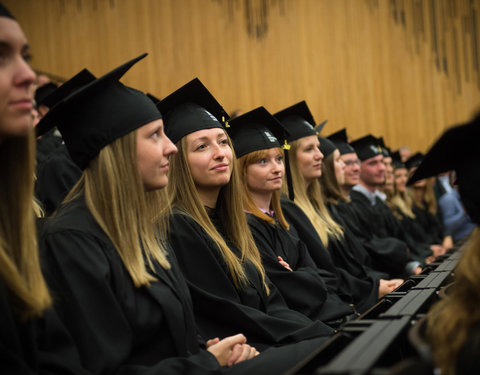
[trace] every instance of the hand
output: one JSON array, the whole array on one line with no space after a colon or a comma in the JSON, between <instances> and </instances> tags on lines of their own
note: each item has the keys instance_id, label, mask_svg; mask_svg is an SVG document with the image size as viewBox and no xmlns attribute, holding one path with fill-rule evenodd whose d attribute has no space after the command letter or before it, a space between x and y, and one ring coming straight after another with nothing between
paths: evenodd
<instances>
[{"instance_id":1,"label":"hand","mask_svg":"<svg viewBox=\"0 0 480 375\"><path fill-rule=\"evenodd\" d=\"M432 250L434 258L442 255L445 254L446 250L445 249L442 245L436 244L432 244L430 247L431 251Z\"/></svg>"},{"instance_id":2,"label":"hand","mask_svg":"<svg viewBox=\"0 0 480 375\"><path fill-rule=\"evenodd\" d=\"M254 348L247 344L245 336L242 333L222 339L216 338L207 341L206 345L209 352L213 354L221 366L230 366L251 358L252 358L260 353Z\"/></svg>"},{"instance_id":3,"label":"hand","mask_svg":"<svg viewBox=\"0 0 480 375\"><path fill-rule=\"evenodd\" d=\"M277 258L280 264L290 271L293 272L293 271L287 262L283 260L284 259L280 256L277 257Z\"/></svg>"},{"instance_id":4,"label":"hand","mask_svg":"<svg viewBox=\"0 0 480 375\"><path fill-rule=\"evenodd\" d=\"M387 294L391 292L404 282L403 281L402 279L396 279L388 280L380 279L378 293L378 297L380 298Z\"/></svg>"},{"instance_id":5,"label":"hand","mask_svg":"<svg viewBox=\"0 0 480 375\"><path fill-rule=\"evenodd\" d=\"M442 246L447 250L448 250L453 247L453 240L451 236L446 236L443 241Z\"/></svg>"},{"instance_id":6,"label":"hand","mask_svg":"<svg viewBox=\"0 0 480 375\"><path fill-rule=\"evenodd\" d=\"M422 267L419 266L415 268L413 272L414 275L418 275L421 274L422 270L423 271Z\"/></svg>"}]
</instances>

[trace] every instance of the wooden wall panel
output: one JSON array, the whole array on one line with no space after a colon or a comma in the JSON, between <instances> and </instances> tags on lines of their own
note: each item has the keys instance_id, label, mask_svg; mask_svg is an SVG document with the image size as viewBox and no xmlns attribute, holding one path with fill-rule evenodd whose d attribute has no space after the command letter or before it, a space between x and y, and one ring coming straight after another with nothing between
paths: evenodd
<instances>
[{"instance_id":1,"label":"wooden wall panel","mask_svg":"<svg viewBox=\"0 0 480 375\"><path fill-rule=\"evenodd\" d=\"M261 105L274 112L303 99L307 100L318 123L328 118L326 134L346 126L353 139L369 132L383 137L393 149L407 143L415 150L425 150L446 126L468 120L480 107L480 0L144 0L3 0L19 20L30 42L34 56L33 68L65 79L87 66L95 75L100 75L130 58L146 51L151 55L127 73L123 82L162 97L198 75L229 112L238 109L245 111Z\"/></svg>"}]
</instances>

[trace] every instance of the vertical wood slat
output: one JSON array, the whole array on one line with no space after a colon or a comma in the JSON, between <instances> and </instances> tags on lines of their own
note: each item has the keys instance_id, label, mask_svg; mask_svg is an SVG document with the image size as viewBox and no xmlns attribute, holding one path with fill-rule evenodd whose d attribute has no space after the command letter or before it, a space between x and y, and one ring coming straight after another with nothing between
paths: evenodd
<instances>
[{"instance_id":1,"label":"vertical wood slat","mask_svg":"<svg viewBox=\"0 0 480 375\"><path fill-rule=\"evenodd\" d=\"M381 136L393 149L407 143L414 149L425 150L446 126L467 120L480 108L479 29L480 0L457 0L455 6L447 0L211 0L3 0L20 21L30 41L35 58L33 65L36 69L67 78L86 66L98 76L130 58L146 51L151 55L129 72L123 81L161 98L194 77L201 78L228 111L239 109L245 111L261 105L274 112L303 99L307 100L317 121L329 120L325 130L326 134L346 126L354 139L368 132ZM249 21L252 32L247 31Z\"/></svg>"}]
</instances>

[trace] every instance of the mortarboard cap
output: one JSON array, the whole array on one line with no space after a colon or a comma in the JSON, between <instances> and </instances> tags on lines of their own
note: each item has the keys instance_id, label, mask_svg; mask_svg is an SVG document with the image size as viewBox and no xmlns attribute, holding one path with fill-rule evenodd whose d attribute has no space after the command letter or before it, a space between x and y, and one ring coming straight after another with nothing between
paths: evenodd
<instances>
[{"instance_id":1,"label":"mortarboard cap","mask_svg":"<svg viewBox=\"0 0 480 375\"><path fill-rule=\"evenodd\" d=\"M281 147L286 144L288 133L281 123L263 107L259 107L229 121L230 126L227 130L232 140L237 158L252 152L270 148Z\"/></svg>"},{"instance_id":2,"label":"mortarboard cap","mask_svg":"<svg viewBox=\"0 0 480 375\"><path fill-rule=\"evenodd\" d=\"M407 184L412 184L417 181L431 176L435 176L440 173L452 170L456 171L456 183L459 189L459 193L463 202L465 209L475 223L480 224L480 177L480 171L479 167L480 157L480 150L478 146L478 141L480 138L480 116L477 116L472 122L448 129L444 133L435 143L427 153Z\"/></svg>"},{"instance_id":3,"label":"mortarboard cap","mask_svg":"<svg viewBox=\"0 0 480 375\"><path fill-rule=\"evenodd\" d=\"M314 129L316 131L317 135L319 135L325 126L327 124L328 120L326 120L317 125Z\"/></svg>"},{"instance_id":4,"label":"mortarboard cap","mask_svg":"<svg viewBox=\"0 0 480 375\"><path fill-rule=\"evenodd\" d=\"M35 91L35 101L37 105L38 106L44 104L43 102L45 99L47 97L52 93L58 88L58 85L52 82L50 82L38 87Z\"/></svg>"},{"instance_id":5,"label":"mortarboard cap","mask_svg":"<svg viewBox=\"0 0 480 375\"><path fill-rule=\"evenodd\" d=\"M38 124L46 131L56 125L61 133L72 159L81 169L85 169L89 163L100 151L104 147L113 141L144 125L161 118L161 114L149 98L142 92L126 86L119 82L120 78L136 63L148 54L144 54L127 62L101 77L90 82L60 100ZM67 82L58 89L68 84Z\"/></svg>"},{"instance_id":6,"label":"mortarboard cap","mask_svg":"<svg viewBox=\"0 0 480 375\"><path fill-rule=\"evenodd\" d=\"M89 83L94 81L97 78L85 68L73 77L64 83L55 90L48 95L43 99L43 104L49 108L52 108L63 99L64 99L70 95L75 91L85 86ZM40 121L35 129L37 137L42 135L52 128L52 123L48 119L45 121Z\"/></svg>"},{"instance_id":7,"label":"mortarboard cap","mask_svg":"<svg viewBox=\"0 0 480 375\"><path fill-rule=\"evenodd\" d=\"M389 157L391 153L391 150L385 145L383 137L379 137L378 139L377 137L378 143L382 149L382 153L384 157Z\"/></svg>"},{"instance_id":8,"label":"mortarboard cap","mask_svg":"<svg viewBox=\"0 0 480 375\"><path fill-rule=\"evenodd\" d=\"M401 161L401 156L399 151L396 151L391 154L392 160L392 164L394 169L403 169L407 168L404 162Z\"/></svg>"},{"instance_id":9,"label":"mortarboard cap","mask_svg":"<svg viewBox=\"0 0 480 375\"><path fill-rule=\"evenodd\" d=\"M333 142L326 138L320 137L319 136L320 145L320 149L325 158L334 152L338 148Z\"/></svg>"},{"instance_id":10,"label":"mortarboard cap","mask_svg":"<svg viewBox=\"0 0 480 375\"><path fill-rule=\"evenodd\" d=\"M328 136L327 138L331 141L337 146L339 150L341 155L352 153L356 153L352 146L348 143L348 139L346 131L346 129L344 128Z\"/></svg>"},{"instance_id":11,"label":"mortarboard cap","mask_svg":"<svg viewBox=\"0 0 480 375\"><path fill-rule=\"evenodd\" d=\"M149 99L156 105L159 103L160 103L160 99L149 93L146 94Z\"/></svg>"},{"instance_id":12,"label":"mortarboard cap","mask_svg":"<svg viewBox=\"0 0 480 375\"><path fill-rule=\"evenodd\" d=\"M229 117L227 113L223 108L197 77L160 101L156 106L164 116L166 135L175 143L185 136L193 132L204 129L215 128L223 128L223 125L228 126Z\"/></svg>"},{"instance_id":13,"label":"mortarboard cap","mask_svg":"<svg viewBox=\"0 0 480 375\"><path fill-rule=\"evenodd\" d=\"M379 155L383 155L382 151L382 147L378 143L378 139L371 135L367 135L363 137L351 142L351 146L353 147L358 157L362 162L366 160Z\"/></svg>"},{"instance_id":14,"label":"mortarboard cap","mask_svg":"<svg viewBox=\"0 0 480 375\"><path fill-rule=\"evenodd\" d=\"M277 120L281 122L283 126L287 129L290 134L287 140L290 142L305 137L313 135L317 135L313 125L315 122L313 117L305 101L302 101L279 112L274 115Z\"/></svg>"},{"instance_id":15,"label":"mortarboard cap","mask_svg":"<svg viewBox=\"0 0 480 375\"><path fill-rule=\"evenodd\" d=\"M0 16L2 17L6 17L15 20L15 19L8 9L1 3L0 4Z\"/></svg>"},{"instance_id":16,"label":"mortarboard cap","mask_svg":"<svg viewBox=\"0 0 480 375\"><path fill-rule=\"evenodd\" d=\"M405 162L406 167L409 169L414 168L419 166L422 161L424 156L423 153L419 152L418 152L413 155L407 160Z\"/></svg>"}]
</instances>

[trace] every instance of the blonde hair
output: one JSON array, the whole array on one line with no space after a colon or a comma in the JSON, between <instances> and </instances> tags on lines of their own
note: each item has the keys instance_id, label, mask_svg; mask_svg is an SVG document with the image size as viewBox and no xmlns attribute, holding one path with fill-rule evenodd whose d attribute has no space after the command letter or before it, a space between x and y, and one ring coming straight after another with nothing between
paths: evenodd
<instances>
[{"instance_id":1,"label":"blonde hair","mask_svg":"<svg viewBox=\"0 0 480 375\"><path fill-rule=\"evenodd\" d=\"M294 201L304 212L310 220L317 232L324 246L328 246L329 237L334 237L340 240L343 236L343 230L341 226L333 220L328 211L323 200L320 182L317 178L307 186L304 178L299 169L296 154L300 144L300 140L290 142L291 148L289 152L289 161L292 179L294 194ZM289 188L283 185L283 190L286 194Z\"/></svg>"},{"instance_id":2,"label":"blonde hair","mask_svg":"<svg viewBox=\"0 0 480 375\"><path fill-rule=\"evenodd\" d=\"M247 167L268 156L270 150L268 148L263 150L255 151L242 156L238 160L241 177L241 181L243 186L243 201L246 210L255 216L271 224L275 224L275 219L268 215L258 208L253 199L247 183ZM271 202L271 207L274 211L276 217L281 225L288 230L289 226L283 214L280 201L280 191L273 191ZM280 156L284 157L284 151L280 148L275 148Z\"/></svg>"},{"instance_id":3,"label":"blonde hair","mask_svg":"<svg viewBox=\"0 0 480 375\"><path fill-rule=\"evenodd\" d=\"M320 178L321 187L323 199L329 203L338 204L340 201L345 202L349 202L349 199L344 196L341 192L335 173L335 168L334 151L331 154L324 158L322 162L323 166L322 174Z\"/></svg>"},{"instance_id":4,"label":"blonde hair","mask_svg":"<svg viewBox=\"0 0 480 375\"><path fill-rule=\"evenodd\" d=\"M166 203L165 194L160 191L145 192L137 164L136 147L137 132L133 131L128 134L114 141L102 149L98 155L91 162L65 200L67 202L81 195L85 197L86 205L99 225L114 245L136 287L149 286L151 282L158 279L149 272L154 270L153 260L157 261L163 268L170 268L163 242L166 234L166 224L161 215Z\"/></svg>"},{"instance_id":5,"label":"blonde hair","mask_svg":"<svg viewBox=\"0 0 480 375\"><path fill-rule=\"evenodd\" d=\"M452 292L434 305L428 314L427 338L433 353L434 364L439 367L444 375L454 375L459 352L463 347L473 325L480 322L480 309L478 309L478 302L480 298L480 230L478 226L471 234L455 272L455 283Z\"/></svg>"},{"instance_id":6,"label":"blonde hair","mask_svg":"<svg viewBox=\"0 0 480 375\"><path fill-rule=\"evenodd\" d=\"M0 277L11 293L10 301L15 309L24 319L34 316L41 316L44 310L51 305L51 297L41 271L38 250L34 212L33 187L35 152L35 142L33 130L27 136L5 139L0 144L0 173L1 177L0 194Z\"/></svg>"},{"instance_id":7,"label":"blonde hair","mask_svg":"<svg viewBox=\"0 0 480 375\"><path fill-rule=\"evenodd\" d=\"M187 160L187 143L185 136L176 145L179 151L170 158L170 169L169 182L167 189L170 203L173 208L177 208L180 213L189 216L199 224L211 238L216 245L230 273L237 288L241 288L249 283L244 268L244 264L249 261L254 265L260 274L264 284L265 289L269 294L269 289L265 282L265 271L261 262L261 258L247 223L242 200L242 190L236 157L232 161L232 174L229 183L221 188L217 201L217 209L223 221L226 236L240 252L240 257L235 254L229 247L210 219L195 188L195 183ZM227 136L229 147L233 150L231 139Z\"/></svg>"}]
</instances>

